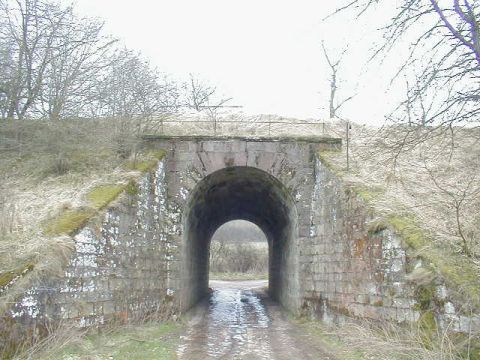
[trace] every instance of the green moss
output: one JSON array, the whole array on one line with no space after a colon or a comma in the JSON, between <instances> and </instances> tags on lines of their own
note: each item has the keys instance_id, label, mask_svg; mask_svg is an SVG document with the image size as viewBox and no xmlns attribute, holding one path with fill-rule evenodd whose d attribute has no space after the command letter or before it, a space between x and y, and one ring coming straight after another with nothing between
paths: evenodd
<instances>
[{"instance_id":1,"label":"green moss","mask_svg":"<svg viewBox=\"0 0 480 360\"><path fill-rule=\"evenodd\" d=\"M135 161L129 161L124 164L124 168L127 170L139 171L143 173L150 172L154 170L158 164L158 162L166 156L167 152L162 149L158 150L150 150L144 154L140 154L138 159Z\"/></svg>"},{"instance_id":2,"label":"green moss","mask_svg":"<svg viewBox=\"0 0 480 360\"><path fill-rule=\"evenodd\" d=\"M33 263L29 263L27 264L12 271L5 272L0 274L0 291L3 287L4 288L12 283L12 281L21 276L23 276L35 268Z\"/></svg>"},{"instance_id":3,"label":"green moss","mask_svg":"<svg viewBox=\"0 0 480 360\"><path fill-rule=\"evenodd\" d=\"M377 300L379 301L375 301L372 305L376 307L382 307L384 304L382 300Z\"/></svg>"},{"instance_id":4,"label":"green moss","mask_svg":"<svg viewBox=\"0 0 480 360\"><path fill-rule=\"evenodd\" d=\"M89 208L77 208L79 209L68 210L60 214L56 217L47 222L44 226L44 233L49 236L56 236L64 234L67 235L72 235L79 231L96 213L95 209Z\"/></svg>"},{"instance_id":5,"label":"green moss","mask_svg":"<svg viewBox=\"0 0 480 360\"><path fill-rule=\"evenodd\" d=\"M459 254L454 253L451 249L447 248L429 247L428 251L421 251L419 256L426 260L426 266L442 277L447 287L454 291L453 295L457 303L462 304L465 298L469 299L469 304L471 304L475 310L480 310L480 279L475 268L471 266L471 261ZM413 217L403 216L387 216L388 223L393 227L395 232L401 236L407 245L412 249L418 251L424 249L433 242L421 228L416 223Z\"/></svg>"},{"instance_id":6,"label":"green moss","mask_svg":"<svg viewBox=\"0 0 480 360\"><path fill-rule=\"evenodd\" d=\"M140 160L127 162L124 166L125 170L139 171L143 173L149 172L153 170L158 163L158 160L154 159L152 160Z\"/></svg>"},{"instance_id":7,"label":"green moss","mask_svg":"<svg viewBox=\"0 0 480 360\"><path fill-rule=\"evenodd\" d=\"M139 188L138 184L134 180L130 180L125 187L125 191L128 195L133 196L138 194L139 192Z\"/></svg>"},{"instance_id":8,"label":"green moss","mask_svg":"<svg viewBox=\"0 0 480 360\"><path fill-rule=\"evenodd\" d=\"M457 303L466 305L470 304L474 307L474 311L480 311L480 278L475 268L471 266L471 262L463 257L455 254L447 256L433 252L430 256L432 264L443 277L446 283L447 287L456 289L457 295ZM467 314L469 313L469 309L465 309ZM469 302L464 302L466 298Z\"/></svg>"},{"instance_id":9,"label":"green moss","mask_svg":"<svg viewBox=\"0 0 480 360\"><path fill-rule=\"evenodd\" d=\"M393 227L394 231L400 235L408 246L414 250L418 250L425 246L428 242L427 238L425 234L422 229L418 226L413 218L405 216L400 216L392 215L387 217L388 223Z\"/></svg>"},{"instance_id":10,"label":"green moss","mask_svg":"<svg viewBox=\"0 0 480 360\"><path fill-rule=\"evenodd\" d=\"M353 186L352 188L353 192L357 195L364 201L367 203L369 203L377 199L383 194L383 190L379 188L368 188L364 186Z\"/></svg>"},{"instance_id":11,"label":"green moss","mask_svg":"<svg viewBox=\"0 0 480 360\"><path fill-rule=\"evenodd\" d=\"M87 194L87 198L93 208L100 210L104 208L114 200L125 190L126 186L124 185L103 185L95 188Z\"/></svg>"},{"instance_id":12,"label":"green moss","mask_svg":"<svg viewBox=\"0 0 480 360\"><path fill-rule=\"evenodd\" d=\"M332 150L325 150L317 152L317 156L318 158L322 163L324 165L330 170L335 173L339 173L341 170L336 167L332 162L331 158L338 155L338 154L342 154L340 150L336 151Z\"/></svg>"},{"instance_id":13,"label":"green moss","mask_svg":"<svg viewBox=\"0 0 480 360\"><path fill-rule=\"evenodd\" d=\"M157 150L153 150L148 152L147 154L151 156L160 161L161 160L166 156L167 152L165 150L161 149Z\"/></svg>"}]
</instances>

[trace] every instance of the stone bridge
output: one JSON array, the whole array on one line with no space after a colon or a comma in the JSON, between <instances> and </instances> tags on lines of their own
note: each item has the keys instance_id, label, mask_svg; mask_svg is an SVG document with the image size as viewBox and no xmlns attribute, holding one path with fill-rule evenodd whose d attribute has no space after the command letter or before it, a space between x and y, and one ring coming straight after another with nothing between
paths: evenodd
<instances>
[{"instance_id":1,"label":"stone bridge","mask_svg":"<svg viewBox=\"0 0 480 360\"><path fill-rule=\"evenodd\" d=\"M408 256L400 238L386 225L380 225L374 213L352 187L345 184L318 156L320 151L341 149L341 140L329 138L282 138L148 137L143 145L150 150L165 149L166 155L151 171L144 174L135 194L124 194L107 209L100 223L91 222L74 236L76 250L63 277L46 281L33 287L12 309L12 318L27 324L40 324L53 319L73 319L83 326L104 323L111 319L126 321L157 311L170 315L185 312L208 292L209 246L212 235L223 223L236 219L248 220L259 226L267 236L269 247L269 292L289 311L326 320L340 321L347 316L402 322L416 321L421 317L422 305L416 286L406 281L407 272L418 266L414 257ZM462 318L440 311L437 315L453 319L458 329L462 328ZM439 284L438 293L445 292Z\"/></svg>"}]
</instances>

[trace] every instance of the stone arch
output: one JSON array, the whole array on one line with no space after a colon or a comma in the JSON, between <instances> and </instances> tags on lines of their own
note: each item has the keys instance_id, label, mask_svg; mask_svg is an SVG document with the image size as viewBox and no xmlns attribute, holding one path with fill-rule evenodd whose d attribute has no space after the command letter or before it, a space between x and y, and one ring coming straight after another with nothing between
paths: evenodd
<instances>
[{"instance_id":1,"label":"stone arch","mask_svg":"<svg viewBox=\"0 0 480 360\"><path fill-rule=\"evenodd\" d=\"M194 304L205 295L208 290L209 258L209 247L212 236L219 227L229 221L238 219L250 221L258 226L266 235L269 246L269 291L272 297L281 302L284 306L293 310L298 307L299 282L298 275L298 218L295 203L287 188L275 177L258 168L243 166L223 168L212 173L201 180L190 194L184 214L184 235L182 279L184 291L182 295L183 306L188 307Z\"/></svg>"}]
</instances>

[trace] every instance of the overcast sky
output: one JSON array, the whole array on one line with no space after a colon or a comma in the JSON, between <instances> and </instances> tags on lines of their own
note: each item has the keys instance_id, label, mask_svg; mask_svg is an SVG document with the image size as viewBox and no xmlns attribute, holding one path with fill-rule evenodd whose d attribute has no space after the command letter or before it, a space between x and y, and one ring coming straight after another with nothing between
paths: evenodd
<instances>
[{"instance_id":1,"label":"overcast sky","mask_svg":"<svg viewBox=\"0 0 480 360\"><path fill-rule=\"evenodd\" d=\"M74 4L80 14L104 19L106 31L121 39L128 48L138 50L162 71L181 79L190 73L194 73L216 85L227 96L235 98L232 104L244 106L243 112L256 114L265 113L302 118L324 119L328 116L329 70L322 54L321 44L323 40L334 58L346 46L348 47L339 75L345 82L339 86L345 91L339 93L340 97L357 94L341 114L359 123L379 123L401 95L401 86L397 83L388 92L389 82L396 64L394 56L381 66L367 61L374 43L380 41L380 33L375 31L389 15L389 9L377 10L355 21L354 14L343 13L325 21L321 20L333 11L342 1L300 0L291 1L271 0L167 0L76 0Z\"/></svg>"}]
</instances>

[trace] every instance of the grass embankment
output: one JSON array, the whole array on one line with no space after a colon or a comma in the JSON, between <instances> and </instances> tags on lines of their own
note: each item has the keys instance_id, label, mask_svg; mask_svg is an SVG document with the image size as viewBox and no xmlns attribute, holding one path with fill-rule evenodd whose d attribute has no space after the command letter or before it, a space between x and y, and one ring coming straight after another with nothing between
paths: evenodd
<instances>
[{"instance_id":1,"label":"grass embankment","mask_svg":"<svg viewBox=\"0 0 480 360\"><path fill-rule=\"evenodd\" d=\"M58 271L69 257L73 249L71 237L90 221L101 218L102 212L123 194L134 195L138 192L137 181L142 174L153 169L158 162L166 153L162 150L154 150L134 155L132 151L137 148L138 141L114 120L80 120L55 123L44 121L5 122L0 125L0 137L2 144L0 151L0 310L35 279ZM22 285L20 289L14 289L13 284Z\"/></svg>"},{"instance_id":2,"label":"grass embankment","mask_svg":"<svg viewBox=\"0 0 480 360\"><path fill-rule=\"evenodd\" d=\"M320 343L329 353L335 354L338 359L353 360L381 359L386 360L427 360L448 359L452 360L469 359L478 359L471 348L469 352L465 342L446 335L438 338L426 348L425 343L425 333L418 327L405 328L390 324L368 323L347 323L340 326L326 324L315 321L308 321L296 320L299 326L310 340L316 343Z\"/></svg>"},{"instance_id":3,"label":"grass embankment","mask_svg":"<svg viewBox=\"0 0 480 360\"><path fill-rule=\"evenodd\" d=\"M60 337L50 339L45 343L43 348L32 349L21 357L45 360L55 359L62 360L88 360L92 359L101 360L113 359L118 360L177 360L176 351L184 324L179 322L167 322L165 323L150 323L139 325L121 326L107 330L102 333L89 333L81 335L73 330L68 331Z\"/></svg>"},{"instance_id":4,"label":"grass embankment","mask_svg":"<svg viewBox=\"0 0 480 360\"><path fill-rule=\"evenodd\" d=\"M354 125L350 134L349 170L347 169L345 148L338 152L324 152L318 155L322 162L336 174L362 199L372 208L379 219L375 226L389 227L402 237L410 258L422 259L422 265L432 273L430 281L443 280L449 288L449 295L459 306L458 310L468 315L471 310L478 312L480 308L480 184L477 177L480 172L480 147L478 143L480 136L478 129L454 129L454 133L436 130L406 127L386 127L380 130ZM344 125L337 127L338 136L344 137Z\"/></svg>"}]
</instances>

